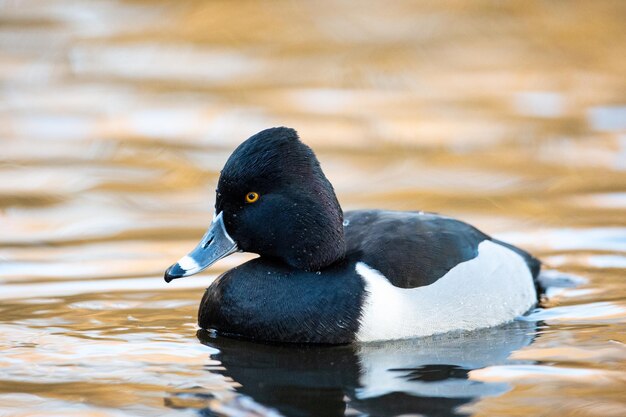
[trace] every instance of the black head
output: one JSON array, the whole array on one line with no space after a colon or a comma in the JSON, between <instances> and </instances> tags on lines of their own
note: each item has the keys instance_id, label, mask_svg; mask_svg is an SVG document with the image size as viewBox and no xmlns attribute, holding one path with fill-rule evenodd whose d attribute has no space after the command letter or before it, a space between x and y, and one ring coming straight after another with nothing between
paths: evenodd
<instances>
[{"instance_id":1,"label":"black head","mask_svg":"<svg viewBox=\"0 0 626 417\"><path fill-rule=\"evenodd\" d=\"M332 186L325 176L313 151L300 141L296 131L285 126L265 130L249 138L238 147L229 158L221 172L216 192L215 219L200 243L191 253L169 268L165 276L167 281L199 272L221 258L237 250L256 253L262 256L278 259L295 268L310 271L317 271L343 258L345 254L345 245L343 227L343 214Z\"/></svg>"},{"instance_id":2,"label":"black head","mask_svg":"<svg viewBox=\"0 0 626 417\"><path fill-rule=\"evenodd\" d=\"M332 186L325 176L313 151L300 141L296 131L285 126L265 130L253 136L241 144L228 159L221 173L216 192L216 213L223 213L225 228L241 250L279 259L296 268L307 270L318 270L342 258L345 252L343 225L343 214Z\"/></svg>"}]
</instances>

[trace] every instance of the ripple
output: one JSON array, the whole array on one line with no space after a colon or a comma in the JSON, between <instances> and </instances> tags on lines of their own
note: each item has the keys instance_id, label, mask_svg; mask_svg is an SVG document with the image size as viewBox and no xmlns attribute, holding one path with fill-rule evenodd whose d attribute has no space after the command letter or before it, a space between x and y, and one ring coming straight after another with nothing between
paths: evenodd
<instances>
[{"instance_id":1,"label":"ripple","mask_svg":"<svg viewBox=\"0 0 626 417\"><path fill-rule=\"evenodd\" d=\"M626 228L622 227L600 227L587 229L581 228L580 229L572 228L519 232L501 233L497 235L499 239L515 243L522 246L538 247L557 250L597 250L620 251L626 252Z\"/></svg>"},{"instance_id":2,"label":"ripple","mask_svg":"<svg viewBox=\"0 0 626 417\"><path fill-rule=\"evenodd\" d=\"M563 255L547 257L543 258L544 261L553 266L573 265L577 265L594 268L603 269L611 268L612 269L626 269L626 256L620 255L583 255L577 254L575 255Z\"/></svg>"},{"instance_id":3,"label":"ripple","mask_svg":"<svg viewBox=\"0 0 626 417\"><path fill-rule=\"evenodd\" d=\"M3 285L0 294L0 299L6 300L11 299L18 299L36 297L56 297L90 293L96 293L112 291L125 291L168 290L174 290L207 287L217 276L216 274L206 275L208 280L197 277L193 279L183 280L178 280L175 286L166 284L161 277L147 277L128 279L116 279L84 281L68 281L64 282L27 284L22 285L14 284Z\"/></svg>"},{"instance_id":4,"label":"ripple","mask_svg":"<svg viewBox=\"0 0 626 417\"><path fill-rule=\"evenodd\" d=\"M79 74L102 75L136 79L171 80L219 84L239 82L248 77L257 76L267 67L264 61L240 49L216 48L193 46L186 44L180 45L142 42L128 45L108 45L104 48L91 45L87 47L77 46L71 51L70 60L73 71Z\"/></svg>"},{"instance_id":5,"label":"ripple","mask_svg":"<svg viewBox=\"0 0 626 417\"><path fill-rule=\"evenodd\" d=\"M540 91L528 91L517 93L514 98L514 106L518 113L522 115L546 118L556 118L560 116L564 113L565 104L563 95L554 92Z\"/></svg>"},{"instance_id":6,"label":"ripple","mask_svg":"<svg viewBox=\"0 0 626 417\"><path fill-rule=\"evenodd\" d=\"M589 205L594 207L616 209L621 209L626 208L626 192L615 192L611 193L597 193L574 197L572 200L577 203L583 205Z\"/></svg>"},{"instance_id":7,"label":"ripple","mask_svg":"<svg viewBox=\"0 0 626 417\"><path fill-rule=\"evenodd\" d=\"M613 132L626 130L626 106L599 106L591 108L588 112L588 120L592 129L599 131L604 131Z\"/></svg>"},{"instance_id":8,"label":"ripple","mask_svg":"<svg viewBox=\"0 0 626 417\"><path fill-rule=\"evenodd\" d=\"M607 302L595 302L597 303L581 304L577 305L556 307L545 309L536 309L531 313L521 318L522 320L537 321L546 321L552 323L568 323L591 322L596 323L624 319L626 316L626 308Z\"/></svg>"},{"instance_id":9,"label":"ripple","mask_svg":"<svg viewBox=\"0 0 626 417\"><path fill-rule=\"evenodd\" d=\"M503 365L501 366L492 366L477 370L473 370L469 374L470 379L483 382L514 381L529 379L539 379L544 381L553 380L566 380L572 382L577 382L582 384L591 383L603 383L610 384L615 382L615 379L624 379L625 375L623 372L598 370L582 368L570 368L557 366L537 365Z\"/></svg>"},{"instance_id":10,"label":"ripple","mask_svg":"<svg viewBox=\"0 0 626 417\"><path fill-rule=\"evenodd\" d=\"M151 301L101 301L92 300L86 301L76 302L69 305L69 308L73 308L85 310L104 311L126 310L138 308L145 309L154 309L158 310L163 309L172 309L189 306L198 304L196 300L173 300Z\"/></svg>"}]
</instances>

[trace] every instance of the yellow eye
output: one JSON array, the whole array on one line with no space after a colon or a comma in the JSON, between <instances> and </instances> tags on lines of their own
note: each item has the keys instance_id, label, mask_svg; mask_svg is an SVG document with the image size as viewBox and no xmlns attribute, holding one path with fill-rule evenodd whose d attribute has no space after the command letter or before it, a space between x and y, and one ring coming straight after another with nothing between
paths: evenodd
<instances>
[{"instance_id":1,"label":"yellow eye","mask_svg":"<svg viewBox=\"0 0 626 417\"><path fill-rule=\"evenodd\" d=\"M256 202L259 198L259 194L255 192L249 192L248 194L247 192L245 199L246 203L252 203Z\"/></svg>"}]
</instances>

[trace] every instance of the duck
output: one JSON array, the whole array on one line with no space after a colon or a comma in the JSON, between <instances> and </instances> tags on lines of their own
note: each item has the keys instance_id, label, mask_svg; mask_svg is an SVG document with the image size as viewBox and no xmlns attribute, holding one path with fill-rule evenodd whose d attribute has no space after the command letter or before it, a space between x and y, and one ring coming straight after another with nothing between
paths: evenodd
<instances>
[{"instance_id":1,"label":"duck","mask_svg":"<svg viewBox=\"0 0 626 417\"><path fill-rule=\"evenodd\" d=\"M439 214L421 211L355 210L343 212L332 185L325 175L313 150L302 142L296 130L286 127L275 127L261 131L241 143L228 158L218 178L213 220L196 247L167 269L164 276L166 282L196 274L235 252L249 252L259 256L219 275L204 292L198 311L198 326L219 335L263 342L331 345L409 339L456 331L468 331L492 327L514 320L536 307L541 293L539 281L540 261L522 249L493 238L465 222Z\"/></svg>"}]
</instances>

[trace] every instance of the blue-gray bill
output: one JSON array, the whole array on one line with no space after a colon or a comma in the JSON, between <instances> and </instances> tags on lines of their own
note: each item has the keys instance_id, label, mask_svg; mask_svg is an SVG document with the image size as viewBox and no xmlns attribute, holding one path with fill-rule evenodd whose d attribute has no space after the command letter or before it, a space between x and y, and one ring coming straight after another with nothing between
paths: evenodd
<instances>
[{"instance_id":1,"label":"blue-gray bill","mask_svg":"<svg viewBox=\"0 0 626 417\"><path fill-rule=\"evenodd\" d=\"M227 232L224 225L223 220L222 213L219 213L214 219L209 228L198 245L188 254L167 269L164 276L165 282L169 282L175 279L193 275L207 268L219 260L237 251L238 247Z\"/></svg>"}]
</instances>

